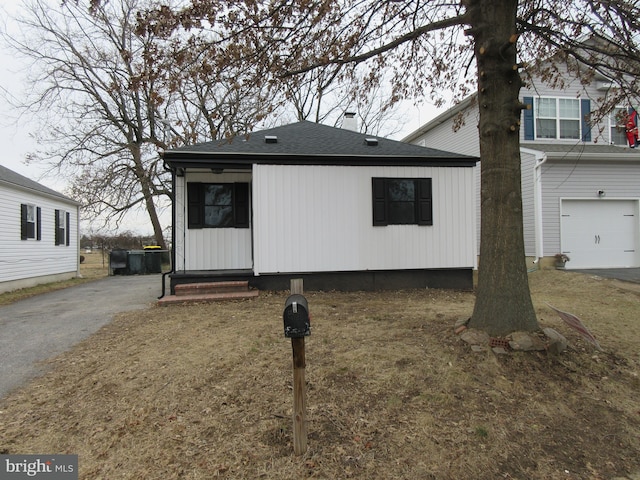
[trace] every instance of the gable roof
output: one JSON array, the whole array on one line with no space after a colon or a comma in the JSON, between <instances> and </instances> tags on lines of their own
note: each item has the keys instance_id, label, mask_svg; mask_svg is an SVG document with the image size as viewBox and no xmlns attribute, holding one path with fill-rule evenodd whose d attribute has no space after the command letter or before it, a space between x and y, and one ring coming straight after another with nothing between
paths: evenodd
<instances>
[{"instance_id":1,"label":"gable roof","mask_svg":"<svg viewBox=\"0 0 640 480\"><path fill-rule=\"evenodd\" d=\"M163 157L166 163L175 167L200 167L214 165L226 168L241 167L249 168L254 163L279 164L354 165L431 165L454 166L474 166L478 158L419 146L306 121L302 121L227 139L186 146L164 152Z\"/></svg>"},{"instance_id":2,"label":"gable roof","mask_svg":"<svg viewBox=\"0 0 640 480\"><path fill-rule=\"evenodd\" d=\"M477 93L473 93L445 111L407 135L402 140L402 142L410 142L414 141L424 134L441 124L449 120L473 105L476 100Z\"/></svg>"},{"instance_id":3,"label":"gable roof","mask_svg":"<svg viewBox=\"0 0 640 480\"><path fill-rule=\"evenodd\" d=\"M60 193L41 184L15 172L1 165L0 166L0 185L2 183L25 190L30 190L46 196L54 197L79 206L79 202L78 202Z\"/></svg>"}]
</instances>

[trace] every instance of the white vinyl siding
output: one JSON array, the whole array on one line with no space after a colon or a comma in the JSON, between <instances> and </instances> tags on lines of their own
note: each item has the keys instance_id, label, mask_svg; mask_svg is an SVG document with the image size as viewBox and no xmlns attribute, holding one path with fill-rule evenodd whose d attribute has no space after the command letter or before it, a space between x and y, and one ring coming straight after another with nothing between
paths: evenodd
<instances>
[{"instance_id":1,"label":"white vinyl siding","mask_svg":"<svg viewBox=\"0 0 640 480\"><path fill-rule=\"evenodd\" d=\"M185 177L177 177L175 196L177 218L176 219L176 270L219 270L252 269L252 261L251 228L207 228L189 229L186 225L187 214L186 195L186 182L219 183L250 182L251 178L251 173L230 173L216 174L204 172L187 173ZM185 248L189 255L185 257Z\"/></svg>"},{"instance_id":2,"label":"white vinyl siding","mask_svg":"<svg viewBox=\"0 0 640 480\"><path fill-rule=\"evenodd\" d=\"M311 166L255 165L253 187L254 273L350 271L439 268L470 268L475 266L476 252L474 241L475 230L473 168ZM432 178L433 206L433 226L403 225L373 226L372 177L397 178Z\"/></svg>"},{"instance_id":3,"label":"white vinyl siding","mask_svg":"<svg viewBox=\"0 0 640 480\"><path fill-rule=\"evenodd\" d=\"M78 209L76 205L47 195L41 195L34 191L9 186L0 183L0 293L61 278L74 278L78 273L79 254L77 233L78 231ZM41 239L30 238L26 240L21 239L21 204L34 205L41 210ZM69 247L61 248L55 246L55 212L58 208L70 213L69 234Z\"/></svg>"}]
</instances>

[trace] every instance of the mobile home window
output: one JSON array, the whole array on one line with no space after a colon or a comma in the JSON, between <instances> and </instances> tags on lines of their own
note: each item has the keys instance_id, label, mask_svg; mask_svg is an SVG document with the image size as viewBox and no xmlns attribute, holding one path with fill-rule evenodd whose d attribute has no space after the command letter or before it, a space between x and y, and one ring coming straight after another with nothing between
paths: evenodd
<instances>
[{"instance_id":1,"label":"mobile home window","mask_svg":"<svg viewBox=\"0 0 640 480\"><path fill-rule=\"evenodd\" d=\"M199 183L191 182L187 184L188 208L188 228L249 228L249 183Z\"/></svg>"},{"instance_id":2,"label":"mobile home window","mask_svg":"<svg viewBox=\"0 0 640 480\"><path fill-rule=\"evenodd\" d=\"M31 204L21 204L21 239L23 240L32 239L41 240L41 208Z\"/></svg>"},{"instance_id":3,"label":"mobile home window","mask_svg":"<svg viewBox=\"0 0 640 480\"><path fill-rule=\"evenodd\" d=\"M432 198L431 178L372 178L373 202L373 226L397 225L433 225Z\"/></svg>"}]
</instances>

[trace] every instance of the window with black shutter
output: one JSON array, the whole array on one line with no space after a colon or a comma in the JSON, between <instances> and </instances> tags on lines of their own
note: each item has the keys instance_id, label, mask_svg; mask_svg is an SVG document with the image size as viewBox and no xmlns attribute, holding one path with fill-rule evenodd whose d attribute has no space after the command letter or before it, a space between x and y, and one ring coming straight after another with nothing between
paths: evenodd
<instances>
[{"instance_id":1,"label":"window with black shutter","mask_svg":"<svg viewBox=\"0 0 640 480\"><path fill-rule=\"evenodd\" d=\"M21 204L21 239L23 240L32 239L41 240L41 208L30 204Z\"/></svg>"},{"instance_id":2,"label":"window with black shutter","mask_svg":"<svg viewBox=\"0 0 640 480\"><path fill-rule=\"evenodd\" d=\"M433 225L433 219L431 178L372 178L373 206L373 226L397 225Z\"/></svg>"},{"instance_id":3,"label":"window with black shutter","mask_svg":"<svg viewBox=\"0 0 640 480\"><path fill-rule=\"evenodd\" d=\"M55 209L55 245L70 246L70 213L63 210Z\"/></svg>"},{"instance_id":4,"label":"window with black shutter","mask_svg":"<svg viewBox=\"0 0 640 480\"><path fill-rule=\"evenodd\" d=\"M187 216L188 228L192 229L203 228L249 228L250 216L249 183L201 183L189 182L187 186Z\"/></svg>"}]
</instances>

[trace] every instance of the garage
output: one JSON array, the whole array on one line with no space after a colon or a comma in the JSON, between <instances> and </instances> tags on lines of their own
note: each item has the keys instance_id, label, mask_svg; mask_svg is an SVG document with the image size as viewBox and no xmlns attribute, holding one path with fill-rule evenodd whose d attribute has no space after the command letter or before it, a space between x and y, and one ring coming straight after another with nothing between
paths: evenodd
<instances>
[{"instance_id":1,"label":"garage","mask_svg":"<svg viewBox=\"0 0 640 480\"><path fill-rule=\"evenodd\" d=\"M561 251L570 257L567 267L572 269L591 268L623 268L640 266L639 255L640 229L637 200L611 200L607 199L587 200L570 200L562 199L561 204Z\"/></svg>"}]
</instances>

